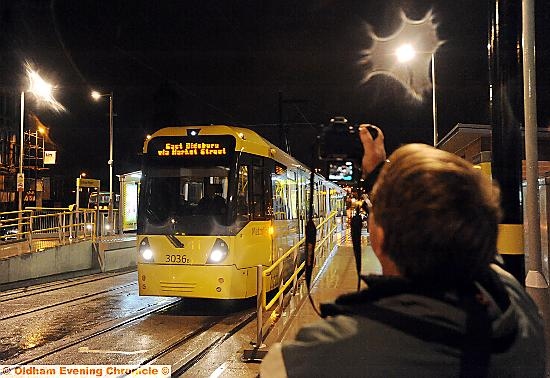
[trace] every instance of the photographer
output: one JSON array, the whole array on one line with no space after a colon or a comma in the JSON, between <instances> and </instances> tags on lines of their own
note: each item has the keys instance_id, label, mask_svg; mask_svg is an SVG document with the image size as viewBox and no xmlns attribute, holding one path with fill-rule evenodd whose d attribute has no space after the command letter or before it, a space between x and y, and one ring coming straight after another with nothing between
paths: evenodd
<instances>
[{"instance_id":1,"label":"photographer","mask_svg":"<svg viewBox=\"0 0 550 378\"><path fill-rule=\"evenodd\" d=\"M545 372L545 350L542 323L535 304L513 277L492 262L497 253L496 243L501 211L499 207L499 190L484 175L458 156L421 144L410 144L399 148L386 160L383 133L376 126L374 136L363 124L359 130L364 150L362 163L365 182L372 186L369 230L372 247L382 266L383 275L362 277L368 289L336 298L335 303L322 305L321 310L324 320L300 329L294 342L274 345L262 363L261 374L266 377L288 376L301 377L343 376L348 377L428 376L449 377L519 376L542 377Z\"/></svg>"}]
</instances>

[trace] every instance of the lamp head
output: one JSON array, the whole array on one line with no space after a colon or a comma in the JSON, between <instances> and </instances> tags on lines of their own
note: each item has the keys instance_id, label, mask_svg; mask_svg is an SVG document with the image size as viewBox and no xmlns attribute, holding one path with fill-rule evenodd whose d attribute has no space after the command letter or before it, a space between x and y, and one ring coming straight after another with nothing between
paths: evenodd
<instances>
[{"instance_id":1,"label":"lamp head","mask_svg":"<svg viewBox=\"0 0 550 378\"><path fill-rule=\"evenodd\" d=\"M93 99L97 101L98 100L103 96L98 92L94 90L94 91L91 92L91 95Z\"/></svg>"},{"instance_id":2,"label":"lamp head","mask_svg":"<svg viewBox=\"0 0 550 378\"><path fill-rule=\"evenodd\" d=\"M405 63L411 60L415 57L416 53L416 52L412 45L410 44L404 44L402 45L396 49L396 54L397 58L400 63Z\"/></svg>"}]
</instances>

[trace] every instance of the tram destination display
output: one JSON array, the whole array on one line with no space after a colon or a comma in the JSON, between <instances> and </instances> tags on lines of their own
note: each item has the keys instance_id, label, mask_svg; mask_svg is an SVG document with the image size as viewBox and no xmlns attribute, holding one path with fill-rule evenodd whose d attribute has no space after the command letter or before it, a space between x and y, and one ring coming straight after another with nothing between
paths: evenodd
<instances>
[{"instance_id":1,"label":"tram destination display","mask_svg":"<svg viewBox=\"0 0 550 378\"><path fill-rule=\"evenodd\" d=\"M162 136L154 138L150 140L147 148L147 155L149 159L160 160L184 159L193 160L197 160L211 159L215 160L220 159L224 160L233 155L235 148L235 138L230 136L208 136L192 137L166 137Z\"/></svg>"}]
</instances>

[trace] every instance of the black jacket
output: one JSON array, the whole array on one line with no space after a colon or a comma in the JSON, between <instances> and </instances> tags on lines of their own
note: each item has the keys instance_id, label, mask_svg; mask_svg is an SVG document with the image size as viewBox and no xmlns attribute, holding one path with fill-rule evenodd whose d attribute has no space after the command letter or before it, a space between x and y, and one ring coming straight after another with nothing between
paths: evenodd
<instances>
[{"instance_id":1,"label":"black jacket","mask_svg":"<svg viewBox=\"0 0 550 378\"><path fill-rule=\"evenodd\" d=\"M325 320L302 328L298 333L294 342L273 345L261 366L262 377L451 377L484 375L476 367L467 374L463 362L469 352L482 353L479 345L468 340L468 331L469 308L468 301L456 293L444 292L412 287L404 279L370 275L365 281L369 287L361 292L342 296L333 304L323 306L322 310ZM488 347L486 376L494 377L543 377L545 370L544 332L541 318L534 303L521 286L510 274L496 266L492 266L492 274L476 284L482 294L484 304L488 309L490 332ZM472 361L483 364L483 354L478 360L474 354Z\"/></svg>"}]
</instances>

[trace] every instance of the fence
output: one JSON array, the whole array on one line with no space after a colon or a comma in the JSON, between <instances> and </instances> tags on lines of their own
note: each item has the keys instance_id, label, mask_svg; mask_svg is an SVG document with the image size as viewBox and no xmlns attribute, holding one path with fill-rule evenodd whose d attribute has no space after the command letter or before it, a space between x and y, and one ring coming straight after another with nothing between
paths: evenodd
<instances>
[{"instance_id":1,"label":"fence","mask_svg":"<svg viewBox=\"0 0 550 378\"><path fill-rule=\"evenodd\" d=\"M65 245L75 241L94 240L98 237L119 232L118 222L108 223L107 218L107 212L93 209L86 209L70 210L66 208L43 208L29 207L24 210L0 213L0 245L15 242L27 243L29 251L33 251L39 245L38 240L43 245L48 242L52 245ZM113 219L118 219L115 209Z\"/></svg>"},{"instance_id":2,"label":"fence","mask_svg":"<svg viewBox=\"0 0 550 378\"><path fill-rule=\"evenodd\" d=\"M301 247L305 242L305 238L303 238L268 268L264 270L262 265L258 265L257 270L257 310L256 341L252 343L255 349L249 350L245 350L243 357L243 361L256 361L261 358L262 353L258 349L263 347L263 341L265 337L278 320L288 301L288 292L292 296L297 293L298 286L302 280L297 279L305 266L305 262L299 263L298 254ZM314 254L316 262L313 274L314 278L319 273L327 259L329 252L333 250L336 244L336 231L338 227L336 212L333 212L317 226L317 240ZM274 272L281 272L285 271L284 266L285 262L292 261L294 265L293 273L288 277L283 277L282 273L278 278L278 289L268 304L267 299L267 287L266 282ZM273 310L264 323L264 313L271 311L272 308ZM292 290L289 290L292 284ZM288 258L292 255L292 259Z\"/></svg>"}]
</instances>

